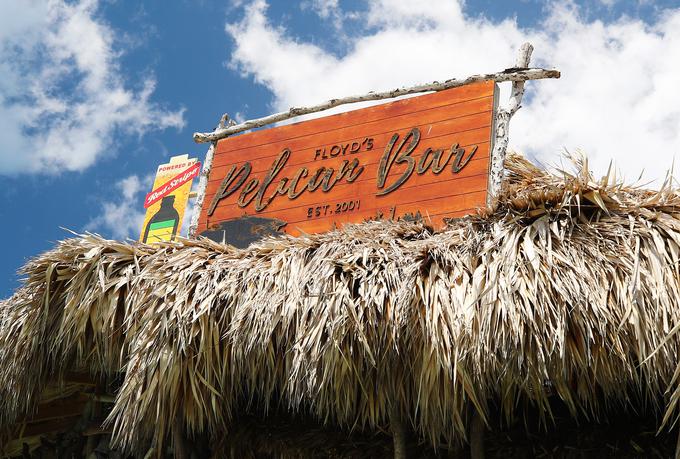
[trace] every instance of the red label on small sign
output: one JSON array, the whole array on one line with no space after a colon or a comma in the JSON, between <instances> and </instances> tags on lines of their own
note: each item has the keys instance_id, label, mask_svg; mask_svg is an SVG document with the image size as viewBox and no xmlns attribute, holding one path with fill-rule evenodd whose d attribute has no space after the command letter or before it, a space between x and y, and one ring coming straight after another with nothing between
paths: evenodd
<instances>
[{"instance_id":1,"label":"red label on small sign","mask_svg":"<svg viewBox=\"0 0 680 459\"><path fill-rule=\"evenodd\" d=\"M144 207L147 208L162 199L162 198L191 180L199 174L201 163L199 161L170 180L146 195Z\"/></svg>"}]
</instances>

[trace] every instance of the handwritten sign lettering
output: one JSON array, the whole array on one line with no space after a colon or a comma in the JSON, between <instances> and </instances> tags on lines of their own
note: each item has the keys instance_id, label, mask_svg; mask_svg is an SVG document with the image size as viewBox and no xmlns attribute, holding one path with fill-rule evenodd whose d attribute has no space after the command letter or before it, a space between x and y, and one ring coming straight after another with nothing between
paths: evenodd
<instances>
[{"instance_id":1,"label":"handwritten sign lettering","mask_svg":"<svg viewBox=\"0 0 680 459\"><path fill-rule=\"evenodd\" d=\"M201 166L200 162L195 162L185 170L181 171L177 175L166 182L146 195L145 199L144 208L147 208L159 201L165 196L189 182L199 175ZM168 166L162 171L167 173L167 171L172 170Z\"/></svg>"},{"instance_id":2,"label":"handwritten sign lettering","mask_svg":"<svg viewBox=\"0 0 680 459\"><path fill-rule=\"evenodd\" d=\"M492 82L485 82L302 122L249 133L218 141L199 223L199 233L221 227L225 222L257 217L259 222L275 221L277 228L292 235L329 230L344 223L376 218L395 218L417 214L436 227L442 227L444 219L465 215L485 205L497 86Z\"/></svg>"}]
</instances>

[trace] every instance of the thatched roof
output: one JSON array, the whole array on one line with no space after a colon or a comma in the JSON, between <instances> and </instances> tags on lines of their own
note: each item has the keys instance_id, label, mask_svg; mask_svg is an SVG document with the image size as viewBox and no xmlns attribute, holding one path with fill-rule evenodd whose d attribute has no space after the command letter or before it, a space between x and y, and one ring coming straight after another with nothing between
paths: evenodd
<instances>
[{"instance_id":1,"label":"thatched roof","mask_svg":"<svg viewBox=\"0 0 680 459\"><path fill-rule=\"evenodd\" d=\"M0 306L0 424L7 426L34 410L44 388L74 371L121 378L108 419L117 446L144 454L150 446L170 443L174 429L216 438L233 429L232 420L248 407L301 413L354 431L387 431L391 420L401 419L432 446L453 443L466 436L472 411L486 416L494 405L509 419L529 404L550 419L550 397L559 397L574 415L604 415L614 405L665 412L664 423L677 416L680 339L680 195L666 186L656 192L624 186L611 176L595 181L583 160L576 160L576 174L544 172L514 154L507 160L508 180L495 208L451 222L447 230L436 233L420 222L367 222L320 235L271 238L242 251L205 240L151 246L113 241L90 235L65 240L24 266L25 284Z\"/></svg>"}]
</instances>

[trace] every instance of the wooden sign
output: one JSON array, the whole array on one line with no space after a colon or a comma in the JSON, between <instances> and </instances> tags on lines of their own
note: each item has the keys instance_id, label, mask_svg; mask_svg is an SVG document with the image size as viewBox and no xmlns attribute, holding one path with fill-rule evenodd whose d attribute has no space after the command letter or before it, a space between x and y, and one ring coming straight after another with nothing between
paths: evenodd
<instances>
[{"instance_id":1,"label":"wooden sign","mask_svg":"<svg viewBox=\"0 0 680 459\"><path fill-rule=\"evenodd\" d=\"M493 150L493 123L497 102L497 86L492 80L330 116L248 133L220 140L216 146L198 226L198 233L243 246L250 238L236 242L234 232L281 231L294 235L326 231L346 223L378 218L420 217L436 227L442 227L445 219L469 214L486 203L488 185L490 154ZM244 227L239 222L249 222Z\"/></svg>"}]
</instances>

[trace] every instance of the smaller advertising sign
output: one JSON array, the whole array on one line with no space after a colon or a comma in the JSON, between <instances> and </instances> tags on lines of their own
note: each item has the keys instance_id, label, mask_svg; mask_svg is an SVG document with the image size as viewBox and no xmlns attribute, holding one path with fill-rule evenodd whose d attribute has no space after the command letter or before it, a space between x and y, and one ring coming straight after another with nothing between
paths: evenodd
<instances>
[{"instance_id":1,"label":"smaller advertising sign","mask_svg":"<svg viewBox=\"0 0 680 459\"><path fill-rule=\"evenodd\" d=\"M200 173L200 164L196 158L189 159L187 154L171 157L170 163L159 165L151 192L146 195L144 206L147 210L140 237L140 242L149 243L174 240L180 231L193 179Z\"/></svg>"}]
</instances>

